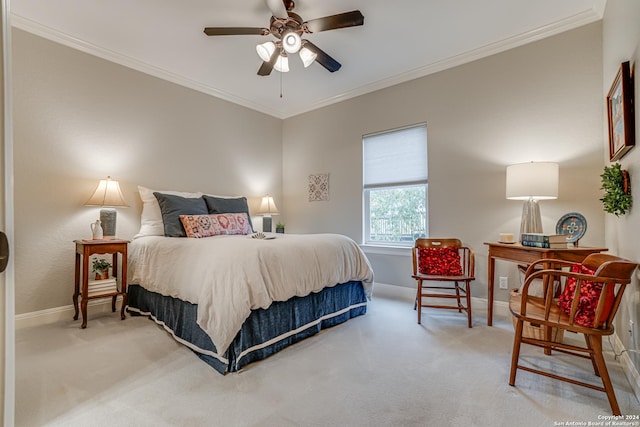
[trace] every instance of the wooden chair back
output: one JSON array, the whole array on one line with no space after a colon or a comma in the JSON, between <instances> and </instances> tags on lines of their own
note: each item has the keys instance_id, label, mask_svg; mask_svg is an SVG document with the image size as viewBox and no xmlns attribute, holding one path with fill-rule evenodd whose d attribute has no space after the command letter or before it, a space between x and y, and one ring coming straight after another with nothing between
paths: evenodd
<instances>
[{"instance_id":1,"label":"wooden chair back","mask_svg":"<svg viewBox=\"0 0 640 427\"><path fill-rule=\"evenodd\" d=\"M419 248L451 248L458 249L460 256L463 275L469 277L474 277L475 265L475 259L473 249L463 246L461 240L456 238L417 238L412 251L413 271L415 277L418 273Z\"/></svg>"},{"instance_id":2,"label":"wooden chair back","mask_svg":"<svg viewBox=\"0 0 640 427\"><path fill-rule=\"evenodd\" d=\"M585 281L602 284L602 288L597 305L593 328L608 330L612 329L613 321L619 307L626 285L630 283L633 272L637 264L614 255L598 253L587 256L581 264L590 270L594 271L593 275L572 272L560 269L577 264L572 262L557 260L541 260L532 264L527 271L523 288L520 314L527 316L527 304L530 300L527 296L528 287L533 280L540 279L545 283L556 283L565 282L571 278L576 280L575 292L571 311L567 319L562 320L563 328L576 332L589 333L585 329L591 329L574 322L578 312L581 287ZM554 319L560 322L554 307L557 303L553 292L546 292L544 303L544 311L533 316L553 327ZM539 270L535 268L537 264L552 264L556 268ZM604 317L605 307L609 303L611 308ZM607 301L607 295L614 294L613 301Z\"/></svg>"}]
</instances>

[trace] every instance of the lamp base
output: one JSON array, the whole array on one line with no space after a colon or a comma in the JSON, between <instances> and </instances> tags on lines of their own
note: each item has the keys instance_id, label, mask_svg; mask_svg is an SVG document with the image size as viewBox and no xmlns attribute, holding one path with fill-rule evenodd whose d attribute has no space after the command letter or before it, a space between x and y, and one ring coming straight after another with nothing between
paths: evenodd
<instances>
[{"instance_id":1,"label":"lamp base","mask_svg":"<svg viewBox=\"0 0 640 427\"><path fill-rule=\"evenodd\" d=\"M266 232L271 232L272 230L272 218L270 217L265 216L264 218L263 216L263 231Z\"/></svg>"},{"instance_id":2,"label":"lamp base","mask_svg":"<svg viewBox=\"0 0 640 427\"><path fill-rule=\"evenodd\" d=\"M115 239L116 222L116 218L117 214L115 208L104 208L100 210L100 219L103 230L103 240L111 240Z\"/></svg>"},{"instance_id":3,"label":"lamp base","mask_svg":"<svg viewBox=\"0 0 640 427\"><path fill-rule=\"evenodd\" d=\"M542 233L542 224L539 206L537 200L530 198L524 202L521 221L520 234L519 238L522 242L522 233Z\"/></svg>"}]
</instances>

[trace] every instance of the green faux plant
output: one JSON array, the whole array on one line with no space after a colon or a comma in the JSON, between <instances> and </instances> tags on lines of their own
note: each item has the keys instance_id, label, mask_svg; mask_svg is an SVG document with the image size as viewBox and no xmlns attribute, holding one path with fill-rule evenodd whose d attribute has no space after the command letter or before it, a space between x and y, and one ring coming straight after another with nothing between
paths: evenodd
<instances>
[{"instance_id":1,"label":"green faux plant","mask_svg":"<svg viewBox=\"0 0 640 427\"><path fill-rule=\"evenodd\" d=\"M109 262L105 259L99 258L97 258L92 261L92 267L94 272L101 273L106 271L111 267L111 263Z\"/></svg>"},{"instance_id":2,"label":"green faux plant","mask_svg":"<svg viewBox=\"0 0 640 427\"><path fill-rule=\"evenodd\" d=\"M605 191L604 196L599 200L603 202L605 212L613 214L617 216L624 215L630 208L632 204L632 198L630 190L630 182L627 170L622 170L620 163L615 163L610 166L605 166L603 174L601 176L602 184L601 189Z\"/></svg>"},{"instance_id":3,"label":"green faux plant","mask_svg":"<svg viewBox=\"0 0 640 427\"><path fill-rule=\"evenodd\" d=\"M280 222L278 222L275 227L278 228L284 228L285 226L285 224Z\"/></svg>"}]
</instances>

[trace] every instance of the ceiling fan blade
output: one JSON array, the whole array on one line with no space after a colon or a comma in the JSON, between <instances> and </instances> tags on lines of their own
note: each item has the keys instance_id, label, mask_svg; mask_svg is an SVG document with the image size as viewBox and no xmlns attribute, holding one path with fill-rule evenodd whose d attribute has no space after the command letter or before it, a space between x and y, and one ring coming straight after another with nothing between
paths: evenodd
<instances>
[{"instance_id":1,"label":"ceiling fan blade","mask_svg":"<svg viewBox=\"0 0 640 427\"><path fill-rule=\"evenodd\" d=\"M264 0L267 6L271 12L274 17L282 19L288 19L288 14L285 6L283 0Z\"/></svg>"},{"instance_id":2,"label":"ceiling fan blade","mask_svg":"<svg viewBox=\"0 0 640 427\"><path fill-rule=\"evenodd\" d=\"M316 59L316 63L317 62L329 71L333 73L341 68L341 64L311 42L307 40L304 47L306 47L317 55Z\"/></svg>"},{"instance_id":3,"label":"ceiling fan blade","mask_svg":"<svg viewBox=\"0 0 640 427\"><path fill-rule=\"evenodd\" d=\"M281 50L276 48L272 54L270 60L268 61L264 61L257 73L260 76L266 76L270 75L279 56L280 56Z\"/></svg>"},{"instance_id":4,"label":"ceiling fan blade","mask_svg":"<svg viewBox=\"0 0 640 427\"><path fill-rule=\"evenodd\" d=\"M359 10L357 10L310 20L304 23L309 32L314 33L323 31L343 28L363 25L364 21L364 17Z\"/></svg>"},{"instance_id":5,"label":"ceiling fan blade","mask_svg":"<svg viewBox=\"0 0 640 427\"><path fill-rule=\"evenodd\" d=\"M204 33L209 36L215 36L238 35L268 35L270 31L265 28L241 27L207 27L204 29Z\"/></svg>"}]
</instances>

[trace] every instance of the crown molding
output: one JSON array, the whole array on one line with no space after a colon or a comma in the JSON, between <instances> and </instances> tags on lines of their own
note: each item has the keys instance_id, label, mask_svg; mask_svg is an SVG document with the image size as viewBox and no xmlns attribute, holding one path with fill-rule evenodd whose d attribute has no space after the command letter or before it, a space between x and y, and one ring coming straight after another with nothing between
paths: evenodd
<instances>
[{"instance_id":1,"label":"crown molding","mask_svg":"<svg viewBox=\"0 0 640 427\"><path fill-rule=\"evenodd\" d=\"M299 109L288 109L277 110L204 84L119 53L100 47L12 13L11 18L11 26L61 44L144 73L227 101L281 119L285 119L379 90L455 67L555 35L602 19L607 0L594 0L594 6L591 10L585 11L567 18L503 40L397 75L368 84L316 102Z\"/></svg>"},{"instance_id":2,"label":"crown molding","mask_svg":"<svg viewBox=\"0 0 640 427\"><path fill-rule=\"evenodd\" d=\"M410 71L371 83L310 105L303 111L289 111L285 114L285 118L315 110L339 102L389 87L419 78L490 56L546 38L601 20L607 0L597 0L594 8L567 18L509 38L457 55L442 60Z\"/></svg>"},{"instance_id":3,"label":"crown molding","mask_svg":"<svg viewBox=\"0 0 640 427\"><path fill-rule=\"evenodd\" d=\"M129 68L218 98L282 119L281 112L213 87L188 78L114 51L100 47L46 26L13 13L11 17L11 26L66 46Z\"/></svg>"}]
</instances>

